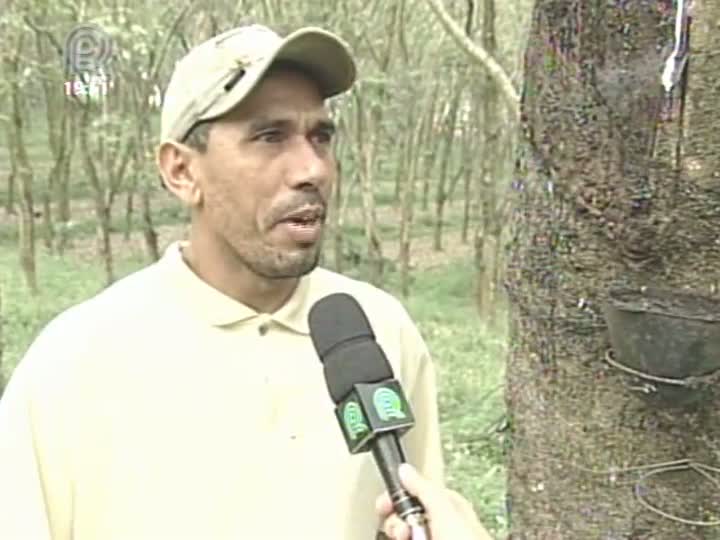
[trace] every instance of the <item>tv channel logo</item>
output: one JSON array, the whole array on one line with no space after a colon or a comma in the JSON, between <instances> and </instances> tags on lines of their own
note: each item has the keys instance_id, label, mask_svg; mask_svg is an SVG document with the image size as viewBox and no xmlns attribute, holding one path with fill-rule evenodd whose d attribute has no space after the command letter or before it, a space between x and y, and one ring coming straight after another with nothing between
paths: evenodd
<instances>
[{"instance_id":1,"label":"tv channel logo","mask_svg":"<svg viewBox=\"0 0 720 540\"><path fill-rule=\"evenodd\" d=\"M93 24L83 24L73 28L65 40L64 55L65 67L75 73L101 73L108 74L109 66L113 51L113 39L100 26Z\"/></svg>"}]
</instances>

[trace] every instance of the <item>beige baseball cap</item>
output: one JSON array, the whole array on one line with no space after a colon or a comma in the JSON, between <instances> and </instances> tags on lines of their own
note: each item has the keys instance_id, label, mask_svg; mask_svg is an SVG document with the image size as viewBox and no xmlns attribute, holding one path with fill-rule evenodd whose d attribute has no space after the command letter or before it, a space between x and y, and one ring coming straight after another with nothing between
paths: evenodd
<instances>
[{"instance_id":1,"label":"beige baseball cap","mask_svg":"<svg viewBox=\"0 0 720 540\"><path fill-rule=\"evenodd\" d=\"M290 61L302 67L316 79L325 98L339 94L350 89L356 79L356 66L348 45L336 35L319 28L307 27L296 30L284 38L265 26L256 24L236 28L216 36L195 47L177 63L164 97L161 118L161 141L181 141L198 121L217 118L230 110L252 91L272 64L278 60Z\"/></svg>"}]
</instances>

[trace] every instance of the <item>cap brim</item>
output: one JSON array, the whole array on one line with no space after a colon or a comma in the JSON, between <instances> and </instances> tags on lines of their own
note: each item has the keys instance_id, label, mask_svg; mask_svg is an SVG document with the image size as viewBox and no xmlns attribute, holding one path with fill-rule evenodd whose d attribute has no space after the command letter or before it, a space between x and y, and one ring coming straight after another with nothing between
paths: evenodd
<instances>
[{"instance_id":1,"label":"cap brim","mask_svg":"<svg viewBox=\"0 0 720 540\"><path fill-rule=\"evenodd\" d=\"M282 43L264 71L273 63L279 60L292 62L305 68L320 84L324 97L331 97L349 90L355 81L356 75L356 66L347 45L332 34L318 28L303 28L289 35Z\"/></svg>"},{"instance_id":2,"label":"cap brim","mask_svg":"<svg viewBox=\"0 0 720 540\"><path fill-rule=\"evenodd\" d=\"M202 120L207 120L219 117L238 105L256 87L273 64L279 61L291 62L307 72L318 83L323 98L328 98L350 90L356 79L356 66L349 49L347 45L334 35L319 28L307 27L296 31L286 37L274 53L248 71L231 91L204 114Z\"/></svg>"}]
</instances>

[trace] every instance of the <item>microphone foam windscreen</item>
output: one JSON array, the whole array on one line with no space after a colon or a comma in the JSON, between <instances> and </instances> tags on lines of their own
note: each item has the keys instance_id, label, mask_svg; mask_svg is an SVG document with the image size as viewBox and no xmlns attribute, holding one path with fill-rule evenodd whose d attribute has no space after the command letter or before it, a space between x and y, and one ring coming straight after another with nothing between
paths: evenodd
<instances>
[{"instance_id":1,"label":"microphone foam windscreen","mask_svg":"<svg viewBox=\"0 0 720 540\"><path fill-rule=\"evenodd\" d=\"M376 341L368 320L362 308L352 296L344 293L336 293L323 298L312 307L308 317L311 339L323 365L328 390L334 402L338 404L351 390L353 385L359 383L371 383L393 378L392 369L384 353Z\"/></svg>"},{"instance_id":2,"label":"microphone foam windscreen","mask_svg":"<svg viewBox=\"0 0 720 540\"><path fill-rule=\"evenodd\" d=\"M345 293L336 293L325 297L316 302L310 310L308 317L311 338L320 358L324 363L326 354L335 346L353 339L365 338L374 339L375 337L369 322L362 308L353 297Z\"/></svg>"}]
</instances>

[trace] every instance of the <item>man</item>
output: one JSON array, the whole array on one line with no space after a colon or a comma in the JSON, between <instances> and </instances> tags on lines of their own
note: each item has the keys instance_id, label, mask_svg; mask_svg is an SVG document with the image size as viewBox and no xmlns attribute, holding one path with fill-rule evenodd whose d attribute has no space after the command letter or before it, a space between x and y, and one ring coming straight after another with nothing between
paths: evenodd
<instances>
[{"instance_id":1,"label":"man","mask_svg":"<svg viewBox=\"0 0 720 540\"><path fill-rule=\"evenodd\" d=\"M370 455L349 456L336 422L319 361L309 336L307 316L312 305L323 296L340 291L353 295L365 309L381 344L409 397L418 420L405 439L408 458L428 478L442 483L443 474L433 366L422 338L401 304L379 289L317 267L326 212L337 173L331 147L335 129L323 101L352 87L357 70L344 42L320 29L300 29L284 39L265 27L253 25L228 31L198 46L177 64L164 99L157 163L165 187L192 211L189 240L172 244L159 262L124 278L95 297L62 313L45 328L16 368L0 404L0 537L4 540L162 540L280 539L369 540L384 526L375 515L374 499L385 489Z\"/></svg>"}]
</instances>

